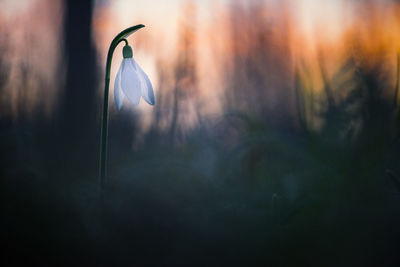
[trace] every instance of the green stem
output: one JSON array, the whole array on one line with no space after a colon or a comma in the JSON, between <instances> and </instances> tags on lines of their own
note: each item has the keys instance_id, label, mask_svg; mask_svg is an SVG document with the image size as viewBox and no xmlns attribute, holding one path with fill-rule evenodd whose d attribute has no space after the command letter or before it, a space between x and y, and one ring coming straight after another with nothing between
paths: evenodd
<instances>
[{"instance_id":1,"label":"green stem","mask_svg":"<svg viewBox=\"0 0 400 267\"><path fill-rule=\"evenodd\" d=\"M103 107L102 124L101 136L100 157L100 171L99 175L100 185L100 191L101 199L103 199L106 179L107 153L108 126L108 112L109 92L109 88L111 68L112 58L115 49L119 43L123 41L127 44L126 38L133 33L146 26L140 24L128 28L121 32L115 37L111 43L107 56L106 66L105 81L105 86Z\"/></svg>"}]
</instances>

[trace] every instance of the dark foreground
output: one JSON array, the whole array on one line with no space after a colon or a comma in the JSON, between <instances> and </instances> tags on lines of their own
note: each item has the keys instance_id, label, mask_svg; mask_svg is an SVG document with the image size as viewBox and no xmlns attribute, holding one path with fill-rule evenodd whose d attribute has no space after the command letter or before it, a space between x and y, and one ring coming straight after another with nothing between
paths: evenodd
<instances>
[{"instance_id":1,"label":"dark foreground","mask_svg":"<svg viewBox=\"0 0 400 267\"><path fill-rule=\"evenodd\" d=\"M119 151L111 150L109 179L104 201L100 202L96 172L85 174L85 160L79 156L57 155L55 145L39 154L39 150L27 136L17 132L4 137L2 146L12 152L2 157L1 238L3 245L3 262L12 267L22 262L28 265L108 266L125 265L176 265L191 266L220 265L325 266L399 266L400 223L399 150L399 142L388 142L384 139L375 138L343 144L291 131L272 131L254 121L236 118L230 121L236 128L236 135L226 133L224 138L205 132L172 147L168 144L146 142L134 151L118 155Z\"/></svg>"}]
</instances>

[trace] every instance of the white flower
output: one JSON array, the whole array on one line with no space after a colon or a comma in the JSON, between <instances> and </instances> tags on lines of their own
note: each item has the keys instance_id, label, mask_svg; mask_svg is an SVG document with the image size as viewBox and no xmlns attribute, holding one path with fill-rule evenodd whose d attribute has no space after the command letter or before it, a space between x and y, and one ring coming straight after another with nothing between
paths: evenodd
<instances>
[{"instance_id":1,"label":"white flower","mask_svg":"<svg viewBox=\"0 0 400 267\"><path fill-rule=\"evenodd\" d=\"M138 64L135 61L132 56L132 50L130 46L126 45L123 50L123 55L124 57L115 79L114 88L114 97L116 106L119 111L122 107L125 95L131 103L135 106L139 104L141 96L149 105L154 105L155 101L153 89L152 85L148 77Z\"/></svg>"}]
</instances>

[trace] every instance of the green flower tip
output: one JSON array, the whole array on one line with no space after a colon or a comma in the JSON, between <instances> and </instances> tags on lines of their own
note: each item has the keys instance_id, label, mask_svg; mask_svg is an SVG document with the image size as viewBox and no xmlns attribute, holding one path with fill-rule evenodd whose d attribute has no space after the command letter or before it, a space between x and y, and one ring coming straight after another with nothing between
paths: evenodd
<instances>
[{"instance_id":1,"label":"green flower tip","mask_svg":"<svg viewBox=\"0 0 400 267\"><path fill-rule=\"evenodd\" d=\"M133 54L131 46L127 45L126 44L123 48L123 57L126 58L132 58L133 56Z\"/></svg>"}]
</instances>

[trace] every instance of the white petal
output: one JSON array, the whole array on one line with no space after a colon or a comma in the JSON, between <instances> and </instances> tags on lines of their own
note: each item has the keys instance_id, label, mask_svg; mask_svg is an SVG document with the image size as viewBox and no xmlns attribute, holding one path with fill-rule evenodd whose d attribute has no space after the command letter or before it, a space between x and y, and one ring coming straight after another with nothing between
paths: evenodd
<instances>
[{"instance_id":1,"label":"white petal","mask_svg":"<svg viewBox=\"0 0 400 267\"><path fill-rule=\"evenodd\" d=\"M123 63L121 75L121 86L122 90L127 97L130 102L134 105L138 105L140 101L141 93L141 83L138 74L137 74L135 65L132 58L124 58Z\"/></svg>"},{"instance_id":2,"label":"white petal","mask_svg":"<svg viewBox=\"0 0 400 267\"><path fill-rule=\"evenodd\" d=\"M147 75L146 74L138 64L133 60L136 65L136 69L141 81L141 92L142 96L147 103L151 105L153 105L155 104L155 100L153 88L151 83Z\"/></svg>"},{"instance_id":3,"label":"white petal","mask_svg":"<svg viewBox=\"0 0 400 267\"><path fill-rule=\"evenodd\" d=\"M122 107L125 96L121 88L121 74L124 63L123 60L117 73L114 84L114 101L118 111L119 110L122 108Z\"/></svg>"}]
</instances>

